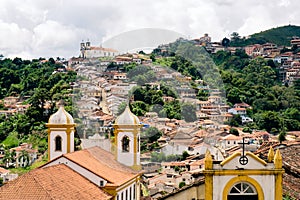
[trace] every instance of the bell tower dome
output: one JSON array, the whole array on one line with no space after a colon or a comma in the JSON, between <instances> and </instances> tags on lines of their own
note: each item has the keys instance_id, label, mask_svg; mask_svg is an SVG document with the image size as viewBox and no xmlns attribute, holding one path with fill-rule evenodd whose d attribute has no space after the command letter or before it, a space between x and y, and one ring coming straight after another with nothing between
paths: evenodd
<instances>
[{"instance_id":1,"label":"bell tower dome","mask_svg":"<svg viewBox=\"0 0 300 200\"><path fill-rule=\"evenodd\" d=\"M72 116L66 111L65 112L64 106L62 101L61 100L58 104L59 108L57 112L50 116L48 123L46 125L48 129L48 159L49 161L63 154L67 153L74 152L74 140L75 124Z\"/></svg>"},{"instance_id":2,"label":"bell tower dome","mask_svg":"<svg viewBox=\"0 0 300 200\"><path fill-rule=\"evenodd\" d=\"M113 124L115 138L113 151L118 162L131 167L136 170L141 170L140 159L140 130L142 126L137 116L135 116L130 110L128 105L122 114L116 118L114 125Z\"/></svg>"}]
</instances>

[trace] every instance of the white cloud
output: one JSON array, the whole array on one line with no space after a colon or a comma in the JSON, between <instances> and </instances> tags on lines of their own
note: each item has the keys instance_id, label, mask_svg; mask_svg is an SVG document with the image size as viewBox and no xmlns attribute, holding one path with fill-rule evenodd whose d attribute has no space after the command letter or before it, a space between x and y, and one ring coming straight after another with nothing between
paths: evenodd
<instances>
[{"instance_id":1,"label":"white cloud","mask_svg":"<svg viewBox=\"0 0 300 200\"><path fill-rule=\"evenodd\" d=\"M30 31L24 28L19 27L19 25L15 23L6 23L0 20L0 54L2 54L2 52L6 53L16 53L20 51L30 51L30 46L31 40L32 40Z\"/></svg>"},{"instance_id":2,"label":"white cloud","mask_svg":"<svg viewBox=\"0 0 300 200\"><path fill-rule=\"evenodd\" d=\"M71 0L26 0L22 1L14 0L2 0L0 10L0 53L6 56L15 55L37 57L63 56L64 57L77 56L79 52L79 44L82 39L89 39L93 45L98 45L108 38L124 32L142 28L155 28L166 29L181 33L192 38L199 37L208 32L213 38L213 40L218 41L224 37L228 37L232 32L236 31L243 35L247 35L274 27L291 23L300 25L300 4L295 0L244 0L240 1L228 0L168 0L162 1L154 0L150 1L146 0L130 0L126 1L122 0L91 0L87 1Z\"/></svg>"}]
</instances>

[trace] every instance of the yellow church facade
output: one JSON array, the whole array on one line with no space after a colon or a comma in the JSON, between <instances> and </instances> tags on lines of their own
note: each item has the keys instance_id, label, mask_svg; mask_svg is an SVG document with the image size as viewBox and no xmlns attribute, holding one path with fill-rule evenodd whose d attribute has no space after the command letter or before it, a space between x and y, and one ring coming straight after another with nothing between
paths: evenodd
<instances>
[{"instance_id":1,"label":"yellow church facade","mask_svg":"<svg viewBox=\"0 0 300 200\"><path fill-rule=\"evenodd\" d=\"M214 162L210 153L211 152L207 152L205 158L205 168L204 172L205 178L205 200L236 200L240 199L247 200L282 200L282 175L284 171L282 167L282 160L279 149L277 150L275 156L272 148L271 147L267 162L261 159L252 153L247 151L244 155L240 152L237 152L221 162Z\"/></svg>"}]
</instances>

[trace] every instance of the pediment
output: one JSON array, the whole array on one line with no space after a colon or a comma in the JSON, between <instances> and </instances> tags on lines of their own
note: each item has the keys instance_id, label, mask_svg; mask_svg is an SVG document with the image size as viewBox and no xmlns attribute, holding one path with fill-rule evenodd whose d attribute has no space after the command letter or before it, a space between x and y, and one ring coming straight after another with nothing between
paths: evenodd
<instances>
[{"instance_id":1,"label":"pediment","mask_svg":"<svg viewBox=\"0 0 300 200\"><path fill-rule=\"evenodd\" d=\"M240 159L242 155L242 153L241 152L237 152L233 154L220 163L223 169L266 169L267 165L267 163L263 160L254 154L250 152L246 152L245 155L248 161L247 164L243 165L241 164Z\"/></svg>"}]
</instances>

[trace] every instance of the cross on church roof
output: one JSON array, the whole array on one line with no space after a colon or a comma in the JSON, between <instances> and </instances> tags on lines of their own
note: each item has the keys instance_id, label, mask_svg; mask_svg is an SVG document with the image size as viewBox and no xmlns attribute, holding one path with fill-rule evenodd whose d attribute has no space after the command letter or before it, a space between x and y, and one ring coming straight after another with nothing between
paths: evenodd
<instances>
[{"instance_id":1,"label":"cross on church roof","mask_svg":"<svg viewBox=\"0 0 300 200\"><path fill-rule=\"evenodd\" d=\"M239 160L240 164L242 165L246 165L248 163L248 159L245 154L245 144L249 144L247 143L245 143L245 139L243 136L243 141L240 143L237 144L242 144L242 155Z\"/></svg>"}]
</instances>

